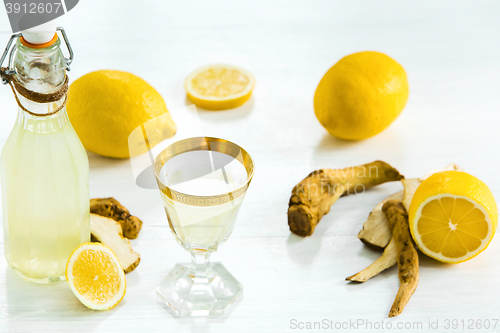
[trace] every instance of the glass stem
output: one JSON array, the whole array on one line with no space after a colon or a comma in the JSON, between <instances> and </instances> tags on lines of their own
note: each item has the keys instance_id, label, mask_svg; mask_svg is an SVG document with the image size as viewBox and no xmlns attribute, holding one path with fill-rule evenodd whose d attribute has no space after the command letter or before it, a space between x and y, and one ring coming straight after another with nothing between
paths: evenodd
<instances>
[{"instance_id":1,"label":"glass stem","mask_svg":"<svg viewBox=\"0 0 500 333\"><path fill-rule=\"evenodd\" d=\"M195 251L197 250L191 252L191 273L194 278L194 284L209 284L213 277L213 274L210 263L210 252L206 251Z\"/></svg>"}]
</instances>

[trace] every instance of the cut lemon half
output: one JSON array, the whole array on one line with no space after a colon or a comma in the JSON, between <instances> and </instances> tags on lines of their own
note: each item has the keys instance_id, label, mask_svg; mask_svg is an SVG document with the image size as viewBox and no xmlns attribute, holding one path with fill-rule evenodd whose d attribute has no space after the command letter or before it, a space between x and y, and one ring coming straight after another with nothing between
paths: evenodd
<instances>
[{"instance_id":1,"label":"cut lemon half","mask_svg":"<svg viewBox=\"0 0 500 333\"><path fill-rule=\"evenodd\" d=\"M126 281L124 272L116 256L110 248L100 243L83 243L77 247L69 257L66 267L66 278L72 291L75 295L83 304L91 309L98 310L107 310L116 306L124 297L126 290Z\"/></svg>"},{"instance_id":2,"label":"cut lemon half","mask_svg":"<svg viewBox=\"0 0 500 333\"><path fill-rule=\"evenodd\" d=\"M196 105L203 108L211 110L220 110L234 108L243 104L250 98L255 82L253 75L249 72L241 68L235 66L222 64L211 65L200 68L191 73L186 79L185 86L188 98Z\"/></svg>"},{"instance_id":3,"label":"cut lemon half","mask_svg":"<svg viewBox=\"0 0 500 333\"><path fill-rule=\"evenodd\" d=\"M464 172L454 171L447 171L434 174L422 182L416 191L411 203L409 211L410 228L413 239L421 251L427 255L437 260L448 263L458 263L466 261L474 257L487 248L494 235L497 225L498 215L496 203L490 190L482 181Z\"/></svg>"}]
</instances>

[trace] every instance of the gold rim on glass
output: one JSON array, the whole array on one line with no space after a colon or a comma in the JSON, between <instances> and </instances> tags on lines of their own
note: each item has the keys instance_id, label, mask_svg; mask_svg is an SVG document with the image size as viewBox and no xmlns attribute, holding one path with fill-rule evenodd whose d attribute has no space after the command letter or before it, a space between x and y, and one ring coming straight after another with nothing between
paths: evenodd
<instances>
[{"instance_id":1,"label":"gold rim on glass","mask_svg":"<svg viewBox=\"0 0 500 333\"><path fill-rule=\"evenodd\" d=\"M155 158L154 169L155 175L160 191L169 198L178 202L195 206L209 206L221 204L232 201L245 193L252 179L254 172L254 163L252 158L245 150L235 143L222 139L210 137L194 137L192 138L184 139L176 142L166 148ZM239 187L227 193L217 195L203 196L197 196L179 192L168 187L159 177L160 171L167 162L176 156L191 151L213 151L222 153L230 156L239 161L245 167L247 174L247 181Z\"/></svg>"}]
</instances>

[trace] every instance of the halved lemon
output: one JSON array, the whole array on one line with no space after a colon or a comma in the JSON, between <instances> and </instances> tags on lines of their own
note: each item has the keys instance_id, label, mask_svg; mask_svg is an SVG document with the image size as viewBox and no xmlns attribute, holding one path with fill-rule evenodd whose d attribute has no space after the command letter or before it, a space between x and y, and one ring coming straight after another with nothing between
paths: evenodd
<instances>
[{"instance_id":1,"label":"halved lemon","mask_svg":"<svg viewBox=\"0 0 500 333\"><path fill-rule=\"evenodd\" d=\"M211 110L220 110L234 108L243 104L250 98L254 85L255 80L252 74L246 70L235 66L224 64L219 64L215 65L211 65L200 68L191 73L186 79L185 86L188 98L196 105L203 108Z\"/></svg>"},{"instance_id":2,"label":"halved lemon","mask_svg":"<svg viewBox=\"0 0 500 333\"><path fill-rule=\"evenodd\" d=\"M66 267L66 278L72 291L75 295L83 304L91 309L98 310L107 310L116 306L124 297L126 290L126 281L124 272L116 256L110 248L100 243L83 243L77 247L69 257Z\"/></svg>"},{"instance_id":3,"label":"halved lemon","mask_svg":"<svg viewBox=\"0 0 500 333\"><path fill-rule=\"evenodd\" d=\"M480 180L475 177L464 172L456 171L448 171L435 174L422 182L416 191L411 203L409 211L410 228L413 239L421 251L427 255L437 260L448 263L458 263L466 261L474 257L487 248L495 233L498 221L498 210L493 195L487 186Z\"/></svg>"}]
</instances>

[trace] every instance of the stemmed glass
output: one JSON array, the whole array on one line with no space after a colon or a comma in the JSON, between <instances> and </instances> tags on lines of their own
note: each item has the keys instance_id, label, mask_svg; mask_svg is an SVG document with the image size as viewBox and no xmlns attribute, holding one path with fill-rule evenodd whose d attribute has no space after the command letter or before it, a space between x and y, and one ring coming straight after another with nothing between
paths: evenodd
<instances>
[{"instance_id":1,"label":"stemmed glass","mask_svg":"<svg viewBox=\"0 0 500 333\"><path fill-rule=\"evenodd\" d=\"M195 137L178 141L164 149L155 159L154 172L164 205L170 228L177 242L185 249L191 253L191 264L177 264L159 285L156 291L161 300L178 316L210 316L223 315L230 304L234 302L242 293L243 287L225 268L220 262L210 263L210 254L218 249L219 245L228 239L233 229L238 212L254 173L254 162L246 151L230 141L211 137Z\"/></svg>"}]
</instances>

